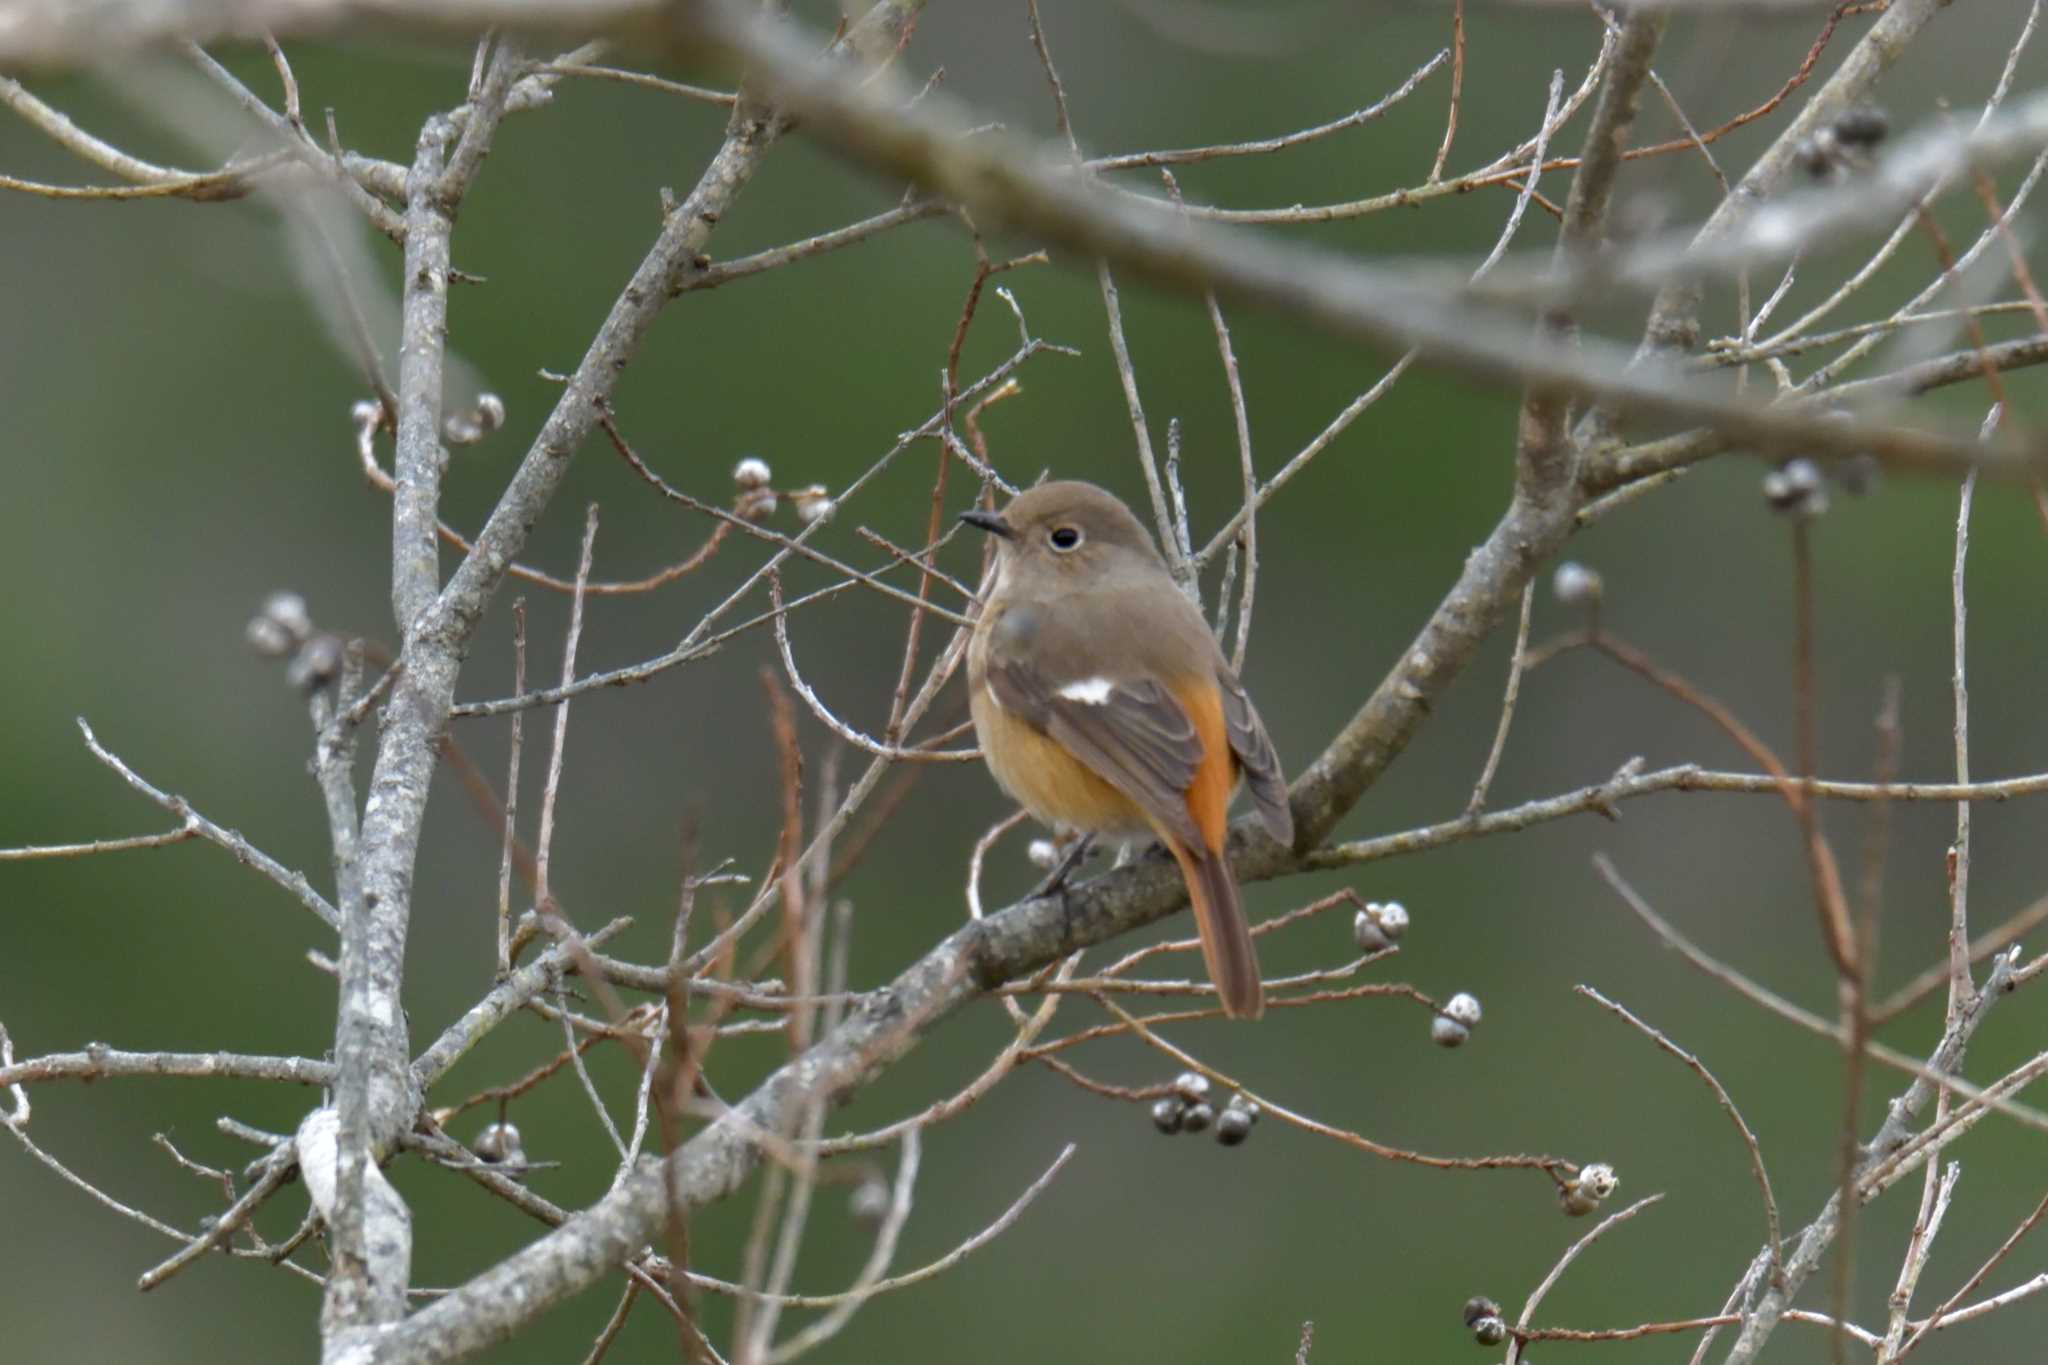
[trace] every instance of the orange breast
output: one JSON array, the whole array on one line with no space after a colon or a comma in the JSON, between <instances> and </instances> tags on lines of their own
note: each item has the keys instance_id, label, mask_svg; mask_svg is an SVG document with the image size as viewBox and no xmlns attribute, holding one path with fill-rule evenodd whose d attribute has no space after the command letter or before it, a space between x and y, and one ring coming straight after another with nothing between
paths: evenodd
<instances>
[{"instance_id":1,"label":"orange breast","mask_svg":"<svg viewBox=\"0 0 2048 1365\"><path fill-rule=\"evenodd\" d=\"M971 688L971 704L974 721L988 767L1001 787L1042 823L1083 832L1130 836L1147 835L1154 832L1138 805L1066 752L1060 745L1002 709L983 686Z\"/></svg>"}]
</instances>

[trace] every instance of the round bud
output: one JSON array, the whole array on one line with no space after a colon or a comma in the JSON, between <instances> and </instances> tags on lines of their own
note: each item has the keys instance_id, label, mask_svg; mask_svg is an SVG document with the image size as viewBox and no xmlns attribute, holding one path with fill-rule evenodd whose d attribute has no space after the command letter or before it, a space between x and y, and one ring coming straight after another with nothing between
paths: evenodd
<instances>
[{"instance_id":1,"label":"round bud","mask_svg":"<svg viewBox=\"0 0 2048 1365\"><path fill-rule=\"evenodd\" d=\"M1263 1111L1259 1105L1240 1092L1231 1096L1225 1110L1243 1113L1250 1123L1257 1123Z\"/></svg>"},{"instance_id":2,"label":"round bud","mask_svg":"<svg viewBox=\"0 0 2048 1365\"><path fill-rule=\"evenodd\" d=\"M1824 514L1828 508L1828 496L1818 466L1813 460L1801 457L1788 462L1765 476L1762 487L1765 498L1775 510L1798 519L1812 519Z\"/></svg>"},{"instance_id":3,"label":"round bud","mask_svg":"<svg viewBox=\"0 0 2048 1365\"><path fill-rule=\"evenodd\" d=\"M310 693L330 684L339 676L343 662L344 648L340 637L330 634L323 634L309 641L300 649L287 668L287 679L293 686Z\"/></svg>"},{"instance_id":4,"label":"round bud","mask_svg":"<svg viewBox=\"0 0 2048 1365\"><path fill-rule=\"evenodd\" d=\"M1378 951L1391 945L1391 940L1386 936L1373 912L1373 907L1359 909L1354 918L1353 929L1355 941L1360 948L1368 952Z\"/></svg>"},{"instance_id":5,"label":"round bud","mask_svg":"<svg viewBox=\"0 0 2048 1365\"><path fill-rule=\"evenodd\" d=\"M814 524L828 518L836 512L836 503L824 486L815 484L804 488L790 491L789 496L794 506L799 521L806 525Z\"/></svg>"},{"instance_id":6,"label":"round bud","mask_svg":"<svg viewBox=\"0 0 2048 1365\"><path fill-rule=\"evenodd\" d=\"M1223 1146L1235 1146L1244 1142L1250 1133L1255 1121L1255 1114L1233 1102L1216 1117L1216 1139Z\"/></svg>"},{"instance_id":7,"label":"round bud","mask_svg":"<svg viewBox=\"0 0 2048 1365\"><path fill-rule=\"evenodd\" d=\"M886 1214L890 1205L890 1192L885 1182L877 1176L871 1176L858 1183L849 1197L849 1215L855 1219L864 1222L880 1222Z\"/></svg>"},{"instance_id":8,"label":"round bud","mask_svg":"<svg viewBox=\"0 0 2048 1365\"><path fill-rule=\"evenodd\" d=\"M464 446L477 444L500 427L504 422L506 411L503 401L496 394L484 393L479 396L475 405L468 410L448 413L443 419L442 434L444 440L447 444Z\"/></svg>"},{"instance_id":9,"label":"round bud","mask_svg":"<svg viewBox=\"0 0 2048 1365\"><path fill-rule=\"evenodd\" d=\"M1150 1111L1153 1123L1161 1133L1171 1135L1181 1132L1186 1109L1184 1102L1177 1097L1169 1096L1156 1101Z\"/></svg>"},{"instance_id":10,"label":"round bud","mask_svg":"<svg viewBox=\"0 0 2048 1365\"><path fill-rule=\"evenodd\" d=\"M1603 1200L1611 1196L1618 1187L1618 1176L1610 1164L1604 1163L1593 1163L1581 1169L1578 1178L1578 1184L1596 1199Z\"/></svg>"},{"instance_id":11,"label":"round bud","mask_svg":"<svg viewBox=\"0 0 2048 1365\"><path fill-rule=\"evenodd\" d=\"M1041 838L1032 840L1027 847L1027 856L1030 862L1041 869L1050 870L1058 864L1062 856L1058 845L1050 839Z\"/></svg>"},{"instance_id":12,"label":"round bud","mask_svg":"<svg viewBox=\"0 0 2048 1365\"><path fill-rule=\"evenodd\" d=\"M291 592L275 592L265 599L260 615L273 622L295 642L304 642L312 635L313 625L305 600L301 595Z\"/></svg>"},{"instance_id":13,"label":"round bud","mask_svg":"<svg viewBox=\"0 0 2048 1365\"><path fill-rule=\"evenodd\" d=\"M1457 1048L1470 1038L1470 1030L1466 1026L1444 1015L1437 1015L1432 1019L1431 1032L1432 1041L1445 1048Z\"/></svg>"},{"instance_id":14,"label":"round bud","mask_svg":"<svg viewBox=\"0 0 2048 1365\"><path fill-rule=\"evenodd\" d=\"M1475 996L1467 992L1458 992L1443 1006L1443 1015L1469 1028L1475 1027L1480 1021L1482 1016L1481 1004Z\"/></svg>"},{"instance_id":15,"label":"round bud","mask_svg":"<svg viewBox=\"0 0 2048 1365\"><path fill-rule=\"evenodd\" d=\"M1841 143L1866 150L1873 148L1885 139L1889 131L1889 120L1884 111L1874 106L1862 106L1852 109L1839 116L1834 125L1834 135Z\"/></svg>"},{"instance_id":16,"label":"round bud","mask_svg":"<svg viewBox=\"0 0 2048 1365\"><path fill-rule=\"evenodd\" d=\"M1186 1132L1197 1133L1206 1130L1216 1121L1216 1111L1208 1102L1197 1102L1187 1105L1182 1118L1182 1127Z\"/></svg>"},{"instance_id":17,"label":"round bud","mask_svg":"<svg viewBox=\"0 0 2048 1365\"><path fill-rule=\"evenodd\" d=\"M1197 1072L1187 1071L1176 1077L1173 1083L1174 1090L1179 1097L1189 1105L1206 1100L1211 1092L1211 1083L1207 1077Z\"/></svg>"},{"instance_id":18,"label":"round bud","mask_svg":"<svg viewBox=\"0 0 2048 1365\"><path fill-rule=\"evenodd\" d=\"M287 630L273 618L266 615L259 615L251 618L245 629L245 639L255 652L267 658L282 658L291 651L295 643Z\"/></svg>"},{"instance_id":19,"label":"round bud","mask_svg":"<svg viewBox=\"0 0 2048 1365\"><path fill-rule=\"evenodd\" d=\"M1591 1163L1581 1168L1577 1174L1560 1187L1559 1195L1562 1208L1568 1216L1579 1217L1594 1211L1617 1190L1619 1182L1618 1176L1610 1164L1604 1163Z\"/></svg>"},{"instance_id":20,"label":"round bud","mask_svg":"<svg viewBox=\"0 0 2048 1365\"><path fill-rule=\"evenodd\" d=\"M1793 151L1794 161L1814 180L1826 180L1838 169L1840 148L1831 130L1823 129L1812 137L1802 140Z\"/></svg>"},{"instance_id":21,"label":"round bud","mask_svg":"<svg viewBox=\"0 0 2048 1365\"><path fill-rule=\"evenodd\" d=\"M383 417L383 407L377 400L364 399L351 404L350 417L356 424L373 426L381 422Z\"/></svg>"},{"instance_id":22,"label":"round bud","mask_svg":"<svg viewBox=\"0 0 2048 1365\"><path fill-rule=\"evenodd\" d=\"M777 494L770 488L763 487L743 490L735 502L735 509L739 516L753 522L763 522L774 515L779 506Z\"/></svg>"},{"instance_id":23,"label":"round bud","mask_svg":"<svg viewBox=\"0 0 2048 1365\"><path fill-rule=\"evenodd\" d=\"M1469 1328L1484 1317L1499 1317L1501 1313L1500 1305L1486 1296L1476 1295L1467 1300L1463 1308L1463 1321Z\"/></svg>"},{"instance_id":24,"label":"round bud","mask_svg":"<svg viewBox=\"0 0 2048 1365\"><path fill-rule=\"evenodd\" d=\"M766 487L772 479L772 471L766 461L754 456L748 456L741 459L734 468L732 476L737 486L742 490L751 490Z\"/></svg>"},{"instance_id":25,"label":"round bud","mask_svg":"<svg viewBox=\"0 0 2048 1365\"><path fill-rule=\"evenodd\" d=\"M1604 581L1599 573L1575 561L1566 561L1558 566L1552 577L1552 592L1557 601L1566 606L1591 605L1601 600L1604 590Z\"/></svg>"},{"instance_id":26,"label":"round bud","mask_svg":"<svg viewBox=\"0 0 2048 1365\"><path fill-rule=\"evenodd\" d=\"M526 1158L519 1129L509 1121L501 1120L489 1124L481 1130L472 1144L472 1149L479 1158L490 1164L525 1165Z\"/></svg>"},{"instance_id":27,"label":"round bud","mask_svg":"<svg viewBox=\"0 0 2048 1365\"><path fill-rule=\"evenodd\" d=\"M1405 934L1409 924L1409 914L1400 902L1387 902L1368 906L1373 910L1382 933L1389 939L1398 940Z\"/></svg>"},{"instance_id":28,"label":"round bud","mask_svg":"<svg viewBox=\"0 0 2048 1365\"><path fill-rule=\"evenodd\" d=\"M1507 1326L1501 1316L1489 1315L1478 1318L1470 1324L1475 1341L1480 1345L1489 1347L1499 1345L1507 1338Z\"/></svg>"}]
</instances>

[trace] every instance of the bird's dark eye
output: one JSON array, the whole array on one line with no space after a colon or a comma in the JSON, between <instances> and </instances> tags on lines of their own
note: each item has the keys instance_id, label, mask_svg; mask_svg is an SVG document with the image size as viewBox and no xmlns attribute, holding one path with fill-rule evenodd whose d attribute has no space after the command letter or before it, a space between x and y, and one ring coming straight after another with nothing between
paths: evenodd
<instances>
[{"instance_id":1,"label":"bird's dark eye","mask_svg":"<svg viewBox=\"0 0 2048 1365\"><path fill-rule=\"evenodd\" d=\"M1083 537L1079 529L1072 526L1059 526L1050 533L1049 539L1052 546L1058 551L1071 551L1081 544Z\"/></svg>"}]
</instances>

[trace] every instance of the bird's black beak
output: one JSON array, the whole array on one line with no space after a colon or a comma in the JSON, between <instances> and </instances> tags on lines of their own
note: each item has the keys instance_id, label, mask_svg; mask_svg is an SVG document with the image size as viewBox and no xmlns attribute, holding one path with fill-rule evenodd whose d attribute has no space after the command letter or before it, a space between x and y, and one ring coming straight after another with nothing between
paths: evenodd
<instances>
[{"instance_id":1,"label":"bird's black beak","mask_svg":"<svg viewBox=\"0 0 2048 1365\"><path fill-rule=\"evenodd\" d=\"M979 509L972 509L961 514L959 519L963 522L1006 539L1015 539L1015 530L1005 518L996 512Z\"/></svg>"}]
</instances>

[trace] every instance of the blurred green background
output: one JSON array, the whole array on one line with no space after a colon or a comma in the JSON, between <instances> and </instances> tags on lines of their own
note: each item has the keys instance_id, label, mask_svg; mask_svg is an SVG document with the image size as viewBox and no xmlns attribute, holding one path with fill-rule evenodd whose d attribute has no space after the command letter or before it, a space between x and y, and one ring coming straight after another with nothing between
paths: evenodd
<instances>
[{"instance_id":1,"label":"blurred green background","mask_svg":"<svg viewBox=\"0 0 2048 1365\"><path fill-rule=\"evenodd\" d=\"M326 886L327 858L302 706L241 630L269 590L302 591L321 626L390 641L388 505L358 474L346 414L362 384L295 285L280 215L264 202L73 204L0 196L0 394L10 452L0 507L1 846L149 832L167 823L83 751L75 715L144 774ZM1767 797L1666 796L1514 836L1247 892L1262 917L1342 886L1409 906L1415 926L1384 977L1482 997L1487 1019L1465 1050L1439 1051L1414 1006L1373 1000L1172 1035L1289 1104L1382 1141L1446 1154L1545 1151L1617 1165L1624 1199L1669 1198L1584 1257L1538 1318L1588 1328L1712 1313L1760 1240L1762 1217L1741 1146L1697 1078L1570 991L1589 981L1692 1047L1730 1088L1761 1138L1789 1229L1803 1226L1831 1188L1841 1086L1835 1049L1736 1001L1650 940L1589 871L1601 849L1685 932L1772 987L1826 1013L1834 999L1789 821ZM939 1255L995 1216L1070 1141L1077 1158L1012 1231L945 1277L873 1304L816 1359L1286 1360L1312 1318L1318 1362L1473 1358L1458 1310L1471 1293L1518 1304L1584 1224L1562 1218L1542 1176L1392 1166L1267 1122L1242 1149L1155 1134L1145 1114L1028 1070L931 1136L901 1266ZM931 223L672 305L623 381L617 407L640 451L674 483L721 500L739 454L769 459L781 486L845 482L928 414L974 261L955 225ZM1492 524L1508 490L1515 395L1418 369L1329 450L1261 519L1262 584L1247 678L1290 768L1301 768L1366 695ZM334 940L296 904L210 846L0 869L0 1013L21 1055L107 1044L321 1055L332 1039L332 983L304 959ZM722 112L641 90L567 81L550 110L509 120L459 222L451 322L453 347L511 410L506 432L454 458L444 513L475 527L553 398L538 369L567 370L656 230L660 187L686 191L721 135ZM701 664L575 706L554 883L585 925L632 913L628 955L664 953L684 818L700 815L705 854L765 866L778 818L756 635ZM213 1258L149 1297L131 1287L171 1244L93 1204L11 1143L0 1143L8 1360L311 1358L318 1291L259 1265ZM1449 40L1444 7L1380 5L1256 57L1159 34L1134 8L1048 0L1043 9L1084 147L1105 152L1276 134L1372 103ZM1599 524L1570 549L1607 577L1607 620L1790 750L1790 549L1745 460L1725 460ZM1904 680L1906 775L1949 772L1948 585L1955 488L1894 479L1818 525L1825 769L1863 776L1884 675ZM186 1228L218 1206L218 1189L172 1167L150 1134L221 1166L254 1154L214 1130L216 1115L288 1131L315 1097L247 1084L122 1081L36 1090L33 1138L118 1197ZM1062 260L1005 277L1038 335L1083 351L1030 362L1023 397L988 414L992 454L1011 477L1086 476L1141 497L1129 430L1088 263ZM1974 769L1995 777L2047 767L2039 526L2023 495L1998 487L1980 497L1971 565ZM1571 657L1528 679L1494 805L1599 780L1628 757L1744 766L1710 727L1599 660ZM960 919L967 850L1006 806L978 768L928 769L844 891L856 906L855 985L879 984ZM445 780L427 820L406 997L420 1045L490 984L496 839ZM1198 304L1128 287L1123 304L1155 439L1182 420L1198 528L1227 516L1239 476L1215 346ZM1381 122L1284 156L1185 169L1190 198L1241 205L1340 200L1420 182L1442 135L1444 71ZM333 106L349 145L404 163L422 116L462 98L468 54L369 39L290 45L309 112ZM1538 6L1475 11L1454 172L1491 159L1534 127L1553 66L1577 81L1598 36L1590 16ZM1274 470L1390 362L1264 315L1232 314L1260 469ZM1490 743L1509 642L1497 639L1342 831L1375 834L1456 815ZM934 4L903 61L1016 131L1052 128L1020 3ZM659 500L593 441L524 558L568 575L587 502L603 505L597 574L633 578L679 558L708 528ZM1658 70L1703 127L1759 103L1793 70L1819 22L1814 15L1676 20ZM725 259L886 207L898 194L794 136L777 148L712 243ZM1918 1305L1947 1296L2041 1195L2041 1138L1994 1119L1959 1149L1965 1172ZM184 165L211 164L182 131L224 119L218 95L170 64L30 85L124 147ZM2024 13L2014 2L1954 7L1910 51L1882 97L1900 125L1982 102ZM535 1236L537 1228L463 1180L402 1160L392 1172L417 1214L416 1284L454 1284ZM894 681L904 613L867 595L801 617L798 652L842 714L878 725ZM1882 931L1887 989L1940 951L1949 810L1897 809ZM762 555L736 540L704 571L658 594L592 604L580 666L609 668L661 652ZM1374 259L1483 252L1511 203L1498 189L1299 235ZM998 1008L969 1009L830 1124L851 1131L912 1111L965 1081L1007 1032ZM608 1185L607 1144L565 1078L513 1107L549 1198L581 1207ZM2044 888L2040 804L1978 809L1973 909L1987 927ZM867 562L857 524L917 544L937 449L917 445L840 516L824 543ZM1871 1208L1861 1230L1855 1313L1880 1326L1918 1180ZM821 1196L796 1282L819 1293L847 1283L869 1245L837 1185ZM459 1068L434 1102L511 1079L559 1048L559 1030L523 1015ZM1697 157L1630 165L1622 212L1696 217L1717 191ZM2048 1299L1925 1344L1927 1362L2035 1358ZM554 1313L498 1360L577 1360L616 1301L615 1283ZM1989 1077L2040 1046L2043 1002L2020 996L1981 1033L1970 1071ZM14 119L0 120L0 170L73 184L96 175ZM736 1278L753 1189L697 1221L700 1266ZM502 696L510 679L509 590L473 650L461 696ZM1273 972L1342 961L1349 934L1334 916L1265 947ZM779 1043L735 1040L714 1053L713 1082L737 1095L781 1055ZM1683 1360L1690 1344L1661 1340L1534 1349L1540 1360ZM557 670L565 601L526 590L536 674ZM1166 1078L1155 1056L1118 1043L1076 1058L1093 1074L1135 1084ZM1012 319L990 299L962 361L976 375L1013 349ZM671 1328L642 1303L611 1359L672 1359ZM1862 257L1852 241L1806 261L1788 309L1817 298ZM1871 295L1896 301L1934 269L1917 239ZM1013 838L990 864L996 904L1036 878ZM1733 176L1782 125L1773 117L1715 146ZM630 1113L631 1070L602 1049L591 1061L616 1113ZM505 723L457 728L486 770L503 773ZM1893 1024L1886 1040L1920 1053L1938 1029L1938 1006ZM1820 1333L1788 1324L1768 1358L1820 1359ZM1851 867L1867 813L1835 807L1826 822ZM1987 400L1976 386L1933 400L1954 421L1975 421ZM258 91L275 92L261 52L222 54ZM360 232L388 297L399 270L389 244ZM2025 1244L1988 1288L2035 1274L2043 1251ZM262 1219L281 1238L304 1207L294 1187ZM1595 322L1626 336L1643 303L1623 298ZM528 729L526 811L538 805L539 727ZM1874 1071L1862 1131L1900 1083ZM1820 62L1825 75L1871 20L1855 18ZM1961 241L1982 218L1956 201L1943 214ZM1520 246L1547 249L1553 221L1534 213ZM1539 638L1575 622L1539 598ZM803 718L814 774L829 739ZM2041 50L2020 65L2019 90L2040 84ZM1642 137L1676 127L1653 98ZM2024 417L2039 386L2011 378Z\"/></svg>"}]
</instances>

